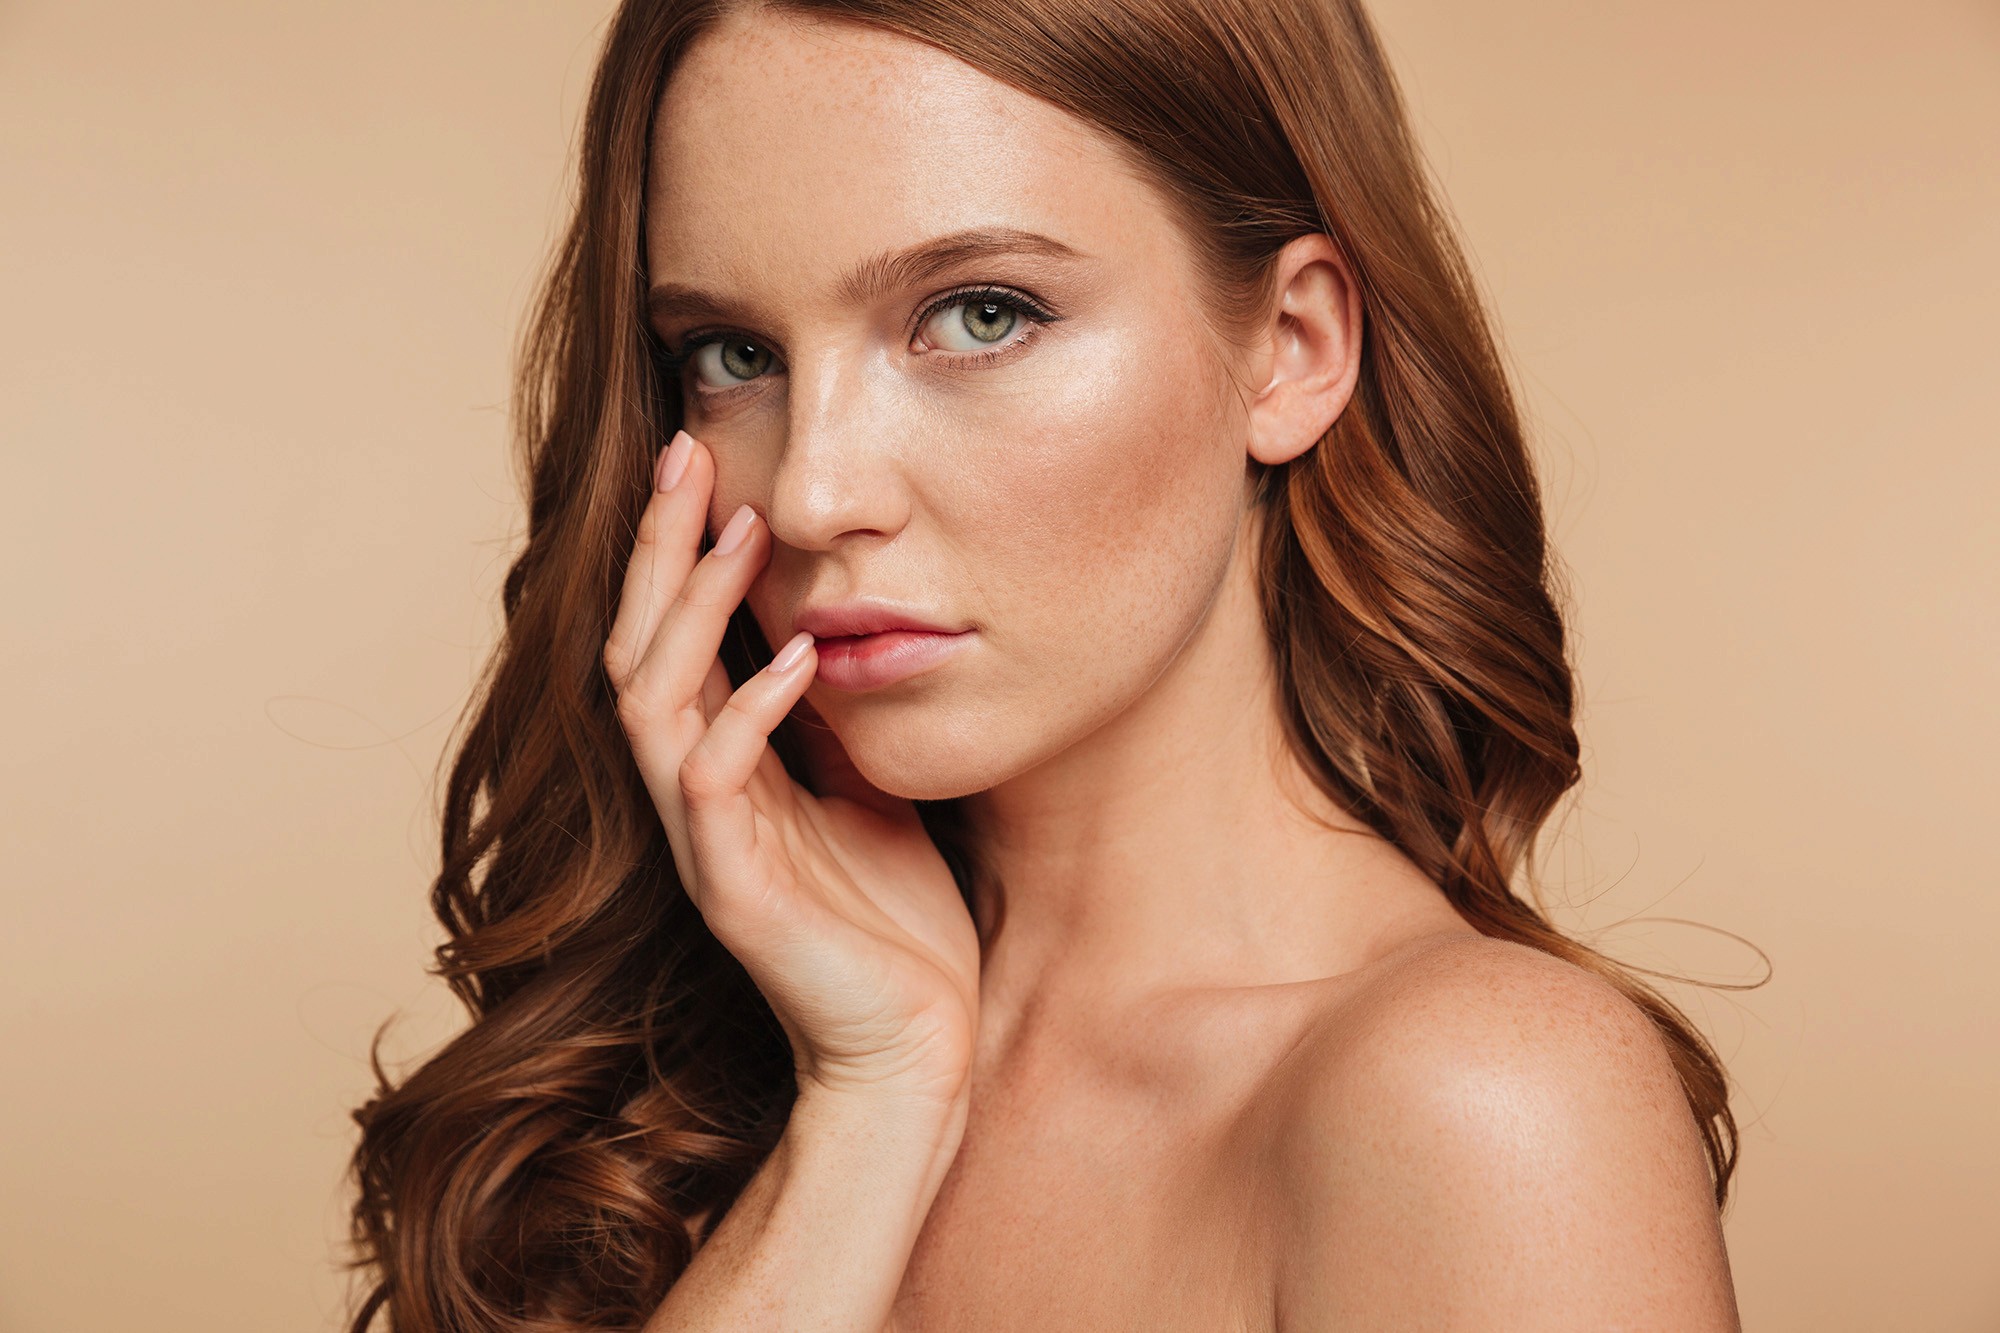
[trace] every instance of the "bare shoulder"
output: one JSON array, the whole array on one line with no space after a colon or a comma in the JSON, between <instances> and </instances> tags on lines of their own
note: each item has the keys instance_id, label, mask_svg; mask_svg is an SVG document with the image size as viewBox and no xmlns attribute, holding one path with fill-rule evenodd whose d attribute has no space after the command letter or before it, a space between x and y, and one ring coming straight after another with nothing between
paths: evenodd
<instances>
[{"instance_id":1,"label":"bare shoulder","mask_svg":"<svg viewBox=\"0 0 2000 1333\"><path fill-rule=\"evenodd\" d=\"M1665 1044L1648 1015L1605 979L1536 949L1484 937L1455 935L1418 942L1373 965L1316 1024L1294 1063L1278 1127L1281 1205L1289 1214L1277 1296L1281 1330L1394 1327L1732 1330L1739 1327L1705 1155Z\"/></svg>"}]
</instances>

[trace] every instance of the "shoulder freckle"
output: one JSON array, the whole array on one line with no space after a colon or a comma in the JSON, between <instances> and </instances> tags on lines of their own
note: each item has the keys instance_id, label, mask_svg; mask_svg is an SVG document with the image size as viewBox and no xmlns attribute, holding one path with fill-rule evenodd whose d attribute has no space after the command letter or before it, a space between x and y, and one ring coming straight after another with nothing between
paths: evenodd
<instances>
[{"instance_id":1,"label":"shoulder freckle","mask_svg":"<svg viewBox=\"0 0 2000 1333\"><path fill-rule=\"evenodd\" d=\"M1477 936L1426 947L1391 965L1318 1035L1293 1130L1294 1147L1312 1160L1316 1170L1424 1165L1501 1173L1545 1169L1551 1153L1585 1150L1592 1140L1669 1135L1680 1150L1694 1130L1664 1042L1649 1017L1604 978L1527 946Z\"/></svg>"},{"instance_id":2,"label":"shoulder freckle","mask_svg":"<svg viewBox=\"0 0 2000 1333\"><path fill-rule=\"evenodd\" d=\"M1272 1191L1287 1224L1278 1263L1278 1299L1288 1328L1395 1327L1737 1329L1706 1154L1662 1037L1648 1015L1606 979L1534 949L1481 938L1426 945L1392 961L1308 1040L1279 1123L1282 1147Z\"/></svg>"}]
</instances>

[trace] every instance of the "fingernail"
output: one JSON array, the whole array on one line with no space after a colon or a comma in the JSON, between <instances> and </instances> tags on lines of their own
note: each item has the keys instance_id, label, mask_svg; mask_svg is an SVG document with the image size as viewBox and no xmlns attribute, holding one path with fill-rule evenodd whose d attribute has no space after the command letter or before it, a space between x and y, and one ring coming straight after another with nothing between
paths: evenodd
<instances>
[{"instance_id":1,"label":"fingernail","mask_svg":"<svg viewBox=\"0 0 2000 1333\"><path fill-rule=\"evenodd\" d=\"M771 670L775 673L781 673L788 670L800 661L806 650L814 641L814 636L809 632L800 630L774 658L771 664Z\"/></svg>"},{"instance_id":2,"label":"fingernail","mask_svg":"<svg viewBox=\"0 0 2000 1333\"><path fill-rule=\"evenodd\" d=\"M717 553L728 555L740 546L749 533L755 518L755 512L747 503L740 506L718 537L714 548Z\"/></svg>"},{"instance_id":3,"label":"fingernail","mask_svg":"<svg viewBox=\"0 0 2000 1333\"><path fill-rule=\"evenodd\" d=\"M662 453L656 465L656 488L660 491L670 491L684 476L692 451L692 440L685 430L677 430L668 447Z\"/></svg>"}]
</instances>

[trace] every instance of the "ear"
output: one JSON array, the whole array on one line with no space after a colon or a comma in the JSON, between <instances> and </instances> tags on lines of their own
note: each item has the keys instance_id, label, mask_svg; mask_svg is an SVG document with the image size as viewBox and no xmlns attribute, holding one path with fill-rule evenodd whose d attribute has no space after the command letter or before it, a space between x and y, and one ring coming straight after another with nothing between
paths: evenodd
<instances>
[{"instance_id":1,"label":"ear","mask_svg":"<svg viewBox=\"0 0 2000 1333\"><path fill-rule=\"evenodd\" d=\"M1316 233L1294 239L1274 258L1274 304L1254 340L1249 365L1253 389L1249 397L1249 455L1266 464L1286 463L1315 445L1348 404L1358 379L1363 321L1359 289L1343 257L1328 235Z\"/></svg>"}]
</instances>

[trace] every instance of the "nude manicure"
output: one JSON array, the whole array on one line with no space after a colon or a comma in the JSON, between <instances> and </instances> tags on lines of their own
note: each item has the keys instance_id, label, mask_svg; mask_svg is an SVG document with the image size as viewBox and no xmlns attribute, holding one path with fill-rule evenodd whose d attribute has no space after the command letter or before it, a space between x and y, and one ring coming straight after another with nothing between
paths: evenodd
<instances>
[{"instance_id":1,"label":"nude manicure","mask_svg":"<svg viewBox=\"0 0 2000 1333\"><path fill-rule=\"evenodd\" d=\"M683 430L677 430L673 438L657 464L656 486L659 491L670 491L684 476L693 451L691 437Z\"/></svg>"},{"instance_id":2,"label":"nude manicure","mask_svg":"<svg viewBox=\"0 0 2000 1333\"><path fill-rule=\"evenodd\" d=\"M714 551L727 556L740 546L749 533L755 518L755 512L747 503L740 506L716 540Z\"/></svg>"},{"instance_id":3,"label":"nude manicure","mask_svg":"<svg viewBox=\"0 0 2000 1333\"><path fill-rule=\"evenodd\" d=\"M802 630L775 656L771 664L771 670L775 673L781 673L789 669L799 661L808 647L814 642L814 636L810 633Z\"/></svg>"}]
</instances>

